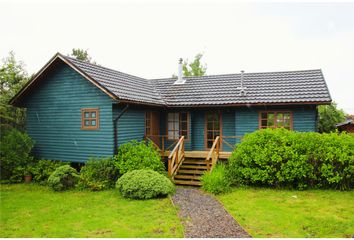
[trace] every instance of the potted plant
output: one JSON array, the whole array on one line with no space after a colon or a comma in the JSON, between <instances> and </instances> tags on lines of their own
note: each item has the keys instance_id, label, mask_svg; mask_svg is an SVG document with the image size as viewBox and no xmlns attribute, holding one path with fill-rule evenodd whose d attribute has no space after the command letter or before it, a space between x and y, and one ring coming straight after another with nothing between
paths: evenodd
<instances>
[{"instance_id":1,"label":"potted plant","mask_svg":"<svg viewBox=\"0 0 354 240\"><path fill-rule=\"evenodd\" d=\"M24 167L24 182L26 183L30 183L32 180L32 175L33 167L31 165L27 165L29 166Z\"/></svg>"}]
</instances>

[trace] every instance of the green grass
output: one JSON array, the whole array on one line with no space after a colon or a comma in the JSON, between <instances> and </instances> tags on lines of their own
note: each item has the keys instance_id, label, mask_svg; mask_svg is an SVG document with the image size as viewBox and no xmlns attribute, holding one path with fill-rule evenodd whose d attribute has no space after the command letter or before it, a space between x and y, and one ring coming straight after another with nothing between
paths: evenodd
<instances>
[{"instance_id":1,"label":"green grass","mask_svg":"<svg viewBox=\"0 0 354 240\"><path fill-rule=\"evenodd\" d=\"M14 237L18 238L31 237L57 237L61 238L78 237L183 237L183 228L180 221L177 216L177 211L172 205L168 198L152 200L128 200L123 198L114 190L99 192L79 191L57 192L53 192L46 187L30 184L19 184L15 185L0 185L1 190L0 201L0 237Z\"/></svg>"},{"instance_id":2,"label":"green grass","mask_svg":"<svg viewBox=\"0 0 354 240\"><path fill-rule=\"evenodd\" d=\"M297 191L266 189L244 188L238 188L227 194L223 195L217 197L233 217L254 237L283 237L287 238L302 237L350 237L354 235L354 192L342 192L331 190L319 190Z\"/></svg>"}]
</instances>

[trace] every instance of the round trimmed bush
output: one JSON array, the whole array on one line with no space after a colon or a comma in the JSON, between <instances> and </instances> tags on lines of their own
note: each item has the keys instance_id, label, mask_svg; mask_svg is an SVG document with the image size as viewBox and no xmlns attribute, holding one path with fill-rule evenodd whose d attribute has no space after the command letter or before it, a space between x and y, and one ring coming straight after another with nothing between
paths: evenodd
<instances>
[{"instance_id":1,"label":"round trimmed bush","mask_svg":"<svg viewBox=\"0 0 354 240\"><path fill-rule=\"evenodd\" d=\"M85 166L81 168L80 175L79 186L83 188L87 188L96 191L113 188L118 178L118 170L114 164L112 158L104 158L102 159L91 159L87 162Z\"/></svg>"},{"instance_id":2,"label":"round trimmed bush","mask_svg":"<svg viewBox=\"0 0 354 240\"><path fill-rule=\"evenodd\" d=\"M120 174L124 174L132 170L150 169L156 171L160 173L165 173L165 168L161 160L161 156L157 150L151 142L139 141L134 140L127 143L121 145L118 149L118 154L114 158L115 164L118 169Z\"/></svg>"},{"instance_id":3,"label":"round trimmed bush","mask_svg":"<svg viewBox=\"0 0 354 240\"><path fill-rule=\"evenodd\" d=\"M69 189L75 187L76 184L79 176L76 170L68 165L64 165L64 166L59 167L52 173L48 179L48 186L54 190L55 191L61 191Z\"/></svg>"},{"instance_id":4,"label":"round trimmed bush","mask_svg":"<svg viewBox=\"0 0 354 240\"><path fill-rule=\"evenodd\" d=\"M154 171L150 170L134 170L125 174L117 180L116 186L123 196L127 198L138 199L148 199L160 197L164 197L174 192L175 188L172 182L166 177Z\"/></svg>"}]
</instances>

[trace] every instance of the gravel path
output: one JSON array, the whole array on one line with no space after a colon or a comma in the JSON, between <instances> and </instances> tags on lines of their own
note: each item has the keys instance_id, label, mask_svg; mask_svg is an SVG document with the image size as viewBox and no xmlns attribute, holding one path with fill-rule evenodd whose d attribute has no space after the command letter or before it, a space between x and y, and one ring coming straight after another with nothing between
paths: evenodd
<instances>
[{"instance_id":1,"label":"gravel path","mask_svg":"<svg viewBox=\"0 0 354 240\"><path fill-rule=\"evenodd\" d=\"M178 187L175 194L172 198L175 205L179 207L180 210L179 217L182 218L185 226L185 238L191 238L245 238L250 236L234 219L223 207L217 200L210 196L195 188L188 188Z\"/></svg>"}]
</instances>

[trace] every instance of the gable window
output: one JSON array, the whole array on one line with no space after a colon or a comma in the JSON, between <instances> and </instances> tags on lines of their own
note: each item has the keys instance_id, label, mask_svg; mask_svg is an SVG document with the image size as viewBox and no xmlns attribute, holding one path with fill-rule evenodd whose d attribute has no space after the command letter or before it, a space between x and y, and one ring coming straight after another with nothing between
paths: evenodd
<instances>
[{"instance_id":1,"label":"gable window","mask_svg":"<svg viewBox=\"0 0 354 240\"><path fill-rule=\"evenodd\" d=\"M83 108L85 109L81 109L81 113L82 117L81 120L82 120L81 129L86 130L95 130L99 129L99 109L97 108Z\"/></svg>"},{"instance_id":2,"label":"gable window","mask_svg":"<svg viewBox=\"0 0 354 240\"><path fill-rule=\"evenodd\" d=\"M179 113L168 113L167 121L167 125L168 129L167 128L168 135L168 139L175 140L179 139L180 136L185 136L185 139L188 139L189 131L188 127L189 125L189 116L188 112L181 112Z\"/></svg>"},{"instance_id":3,"label":"gable window","mask_svg":"<svg viewBox=\"0 0 354 240\"><path fill-rule=\"evenodd\" d=\"M291 130L293 121L291 112L283 111L268 111L266 112L260 112L259 120L260 128L280 128L282 127Z\"/></svg>"}]
</instances>

